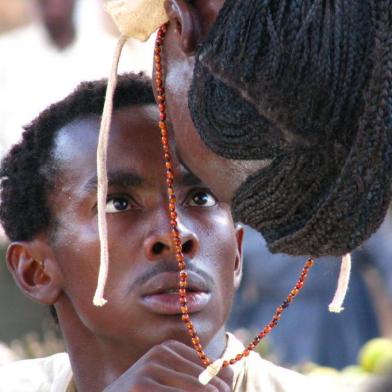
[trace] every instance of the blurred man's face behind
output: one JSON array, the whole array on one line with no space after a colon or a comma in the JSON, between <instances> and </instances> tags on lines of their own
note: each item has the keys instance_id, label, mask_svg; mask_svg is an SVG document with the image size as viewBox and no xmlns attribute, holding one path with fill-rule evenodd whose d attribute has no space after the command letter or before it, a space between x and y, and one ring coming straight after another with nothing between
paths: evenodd
<instances>
[{"instance_id":1,"label":"blurred man's face behind","mask_svg":"<svg viewBox=\"0 0 392 392\"><path fill-rule=\"evenodd\" d=\"M73 16L75 7L76 0L38 0L37 2L40 13L46 25L50 28L54 28L62 26L72 21Z\"/></svg>"}]
</instances>

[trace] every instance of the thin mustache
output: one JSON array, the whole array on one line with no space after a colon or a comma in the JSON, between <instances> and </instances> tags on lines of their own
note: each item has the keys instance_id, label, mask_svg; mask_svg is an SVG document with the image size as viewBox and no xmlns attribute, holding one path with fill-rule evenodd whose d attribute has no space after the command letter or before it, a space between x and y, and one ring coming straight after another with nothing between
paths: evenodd
<instances>
[{"instance_id":1,"label":"thin mustache","mask_svg":"<svg viewBox=\"0 0 392 392\"><path fill-rule=\"evenodd\" d=\"M130 287L130 292L137 287L142 285L146 283L150 279L161 273L170 272L179 273L177 266L171 262L161 261L163 262L159 262L149 269L135 280ZM185 272L192 272L202 277L205 281L209 287L213 287L214 283L213 278L204 271L192 264L188 263Z\"/></svg>"}]
</instances>

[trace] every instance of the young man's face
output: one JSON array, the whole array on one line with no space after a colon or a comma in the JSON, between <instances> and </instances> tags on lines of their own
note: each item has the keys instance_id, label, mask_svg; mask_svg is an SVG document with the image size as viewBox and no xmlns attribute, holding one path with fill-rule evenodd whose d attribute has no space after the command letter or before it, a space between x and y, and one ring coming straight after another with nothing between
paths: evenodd
<instances>
[{"instance_id":1,"label":"young man's face","mask_svg":"<svg viewBox=\"0 0 392 392\"><path fill-rule=\"evenodd\" d=\"M96 286L99 264L99 242L97 225L96 188L96 150L100 117L93 116L75 121L60 130L53 152L60 172L50 199L50 207L58 225L51 246L54 258L60 267L63 283L63 292L56 306L61 324L72 322L88 335L109 341L127 345L141 355L149 348L167 339L174 339L189 343L187 333L179 314L177 287L177 264L171 242L167 203L165 173L155 106L134 106L115 111L112 122L107 165L109 178L108 201L106 205L110 262L105 297L109 302L102 308L93 307L92 300ZM230 310L234 288L239 282L241 265L240 250L242 230L234 227L228 205L219 202L202 182L175 161L175 187L184 252L189 270L189 309L197 330L203 342L207 343L220 333Z\"/></svg>"}]
</instances>

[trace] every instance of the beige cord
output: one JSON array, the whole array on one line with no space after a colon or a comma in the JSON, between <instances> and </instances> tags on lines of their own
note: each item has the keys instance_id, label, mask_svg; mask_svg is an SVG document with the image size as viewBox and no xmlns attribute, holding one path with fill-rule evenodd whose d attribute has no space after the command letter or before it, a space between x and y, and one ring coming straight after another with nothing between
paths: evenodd
<instances>
[{"instance_id":1,"label":"beige cord","mask_svg":"<svg viewBox=\"0 0 392 392\"><path fill-rule=\"evenodd\" d=\"M329 305L329 312L340 313L345 308L342 307L348 288L349 283L351 268L351 257L350 252L342 257L341 269L339 275L337 288L334 297L332 301Z\"/></svg>"},{"instance_id":2,"label":"beige cord","mask_svg":"<svg viewBox=\"0 0 392 392\"><path fill-rule=\"evenodd\" d=\"M98 225L100 244L100 265L97 286L93 301L94 306L104 306L107 301L104 297L104 291L107 279L109 262L106 215L105 210L107 194L107 148L113 108L113 97L117 81L117 73L119 60L123 46L129 37L132 37L144 41L161 25L167 22L168 17L164 9L164 0L111 0L105 2L105 9L111 15L121 34L121 36L117 44L113 60L110 76L108 82L100 128L97 152L97 175L98 181L97 194Z\"/></svg>"},{"instance_id":3,"label":"beige cord","mask_svg":"<svg viewBox=\"0 0 392 392\"><path fill-rule=\"evenodd\" d=\"M106 216L106 204L108 180L107 177L107 150L113 107L113 97L117 82L117 73L119 60L122 49L127 39L125 36L121 36L116 47L112 64L111 73L108 81L103 111L101 121L97 151L97 197L98 225L100 244L100 265L97 286L93 301L94 306L103 306L107 301L104 297L104 290L108 274L109 257L108 250L107 225Z\"/></svg>"},{"instance_id":4,"label":"beige cord","mask_svg":"<svg viewBox=\"0 0 392 392\"><path fill-rule=\"evenodd\" d=\"M219 358L212 363L200 374L198 378L200 383L205 386L206 385L219 373L222 367L224 362L224 358Z\"/></svg>"}]
</instances>

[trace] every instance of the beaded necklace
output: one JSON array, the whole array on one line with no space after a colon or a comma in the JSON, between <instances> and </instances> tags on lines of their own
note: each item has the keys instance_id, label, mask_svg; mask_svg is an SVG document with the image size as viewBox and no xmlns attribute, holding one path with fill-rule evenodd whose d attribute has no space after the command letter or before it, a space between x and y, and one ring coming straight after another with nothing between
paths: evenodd
<instances>
[{"instance_id":1,"label":"beaded necklace","mask_svg":"<svg viewBox=\"0 0 392 392\"><path fill-rule=\"evenodd\" d=\"M307 260L298 280L295 285L281 305L277 308L271 320L246 347L243 352L230 359L220 359L212 363L204 351L202 344L188 312L187 301L187 282L186 263L182 250L180 234L178 228L176 206L176 198L174 190L174 179L173 168L166 121L166 103L164 83L164 75L162 61L163 42L167 31L167 26L165 23L158 31L154 50L155 72L155 78L157 95L157 99L159 110L159 126L161 134L161 140L165 163L166 171L166 178L168 198L169 202L168 206L169 210L172 239L174 245L179 273L179 287L178 291L180 304L181 316L190 336L192 344L199 357L201 362L206 369L199 377L200 382L205 385L219 372L222 367L227 367L234 364L250 354L250 353L271 330L277 326L283 312L289 305L297 295L302 288L307 277L309 269L313 266L314 262L312 258Z\"/></svg>"}]
</instances>

